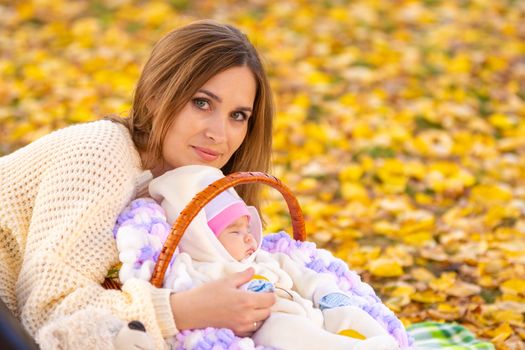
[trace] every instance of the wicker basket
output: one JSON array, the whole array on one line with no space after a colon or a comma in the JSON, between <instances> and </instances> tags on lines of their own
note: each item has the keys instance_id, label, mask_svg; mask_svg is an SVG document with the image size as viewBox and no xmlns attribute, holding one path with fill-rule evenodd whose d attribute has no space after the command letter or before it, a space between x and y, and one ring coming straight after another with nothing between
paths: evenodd
<instances>
[{"instance_id":1,"label":"wicker basket","mask_svg":"<svg viewBox=\"0 0 525 350\"><path fill-rule=\"evenodd\" d=\"M287 204L291 217L294 239L304 241L306 237L304 218L298 202L294 195L291 192L282 182L273 176L259 172L237 172L224 177L214 182L195 196L179 215L172 228L162 249L158 259L150 282L157 287L161 287L163 282L164 276L176 248L190 223L200 210L214 198L227 189L238 185L252 183L260 183L268 185L278 190L284 198ZM120 284L114 280L106 279L102 285L107 289L120 289Z\"/></svg>"}]
</instances>

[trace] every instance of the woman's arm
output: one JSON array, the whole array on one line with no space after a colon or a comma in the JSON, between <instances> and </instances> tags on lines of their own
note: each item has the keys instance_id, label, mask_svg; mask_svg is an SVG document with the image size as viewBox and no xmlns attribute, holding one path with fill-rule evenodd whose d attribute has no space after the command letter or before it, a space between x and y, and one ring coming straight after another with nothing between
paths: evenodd
<instances>
[{"instance_id":1,"label":"woman's arm","mask_svg":"<svg viewBox=\"0 0 525 350\"><path fill-rule=\"evenodd\" d=\"M256 293L241 290L237 288L252 279L254 272L251 268L242 272L234 274L225 278L204 284L200 286L186 291L171 294L171 305L178 330L211 327L232 329L237 336L250 336L270 314L270 308L275 302L275 293Z\"/></svg>"},{"instance_id":2,"label":"woman's arm","mask_svg":"<svg viewBox=\"0 0 525 350\"><path fill-rule=\"evenodd\" d=\"M25 326L33 335L44 325L62 316L66 316L89 306L108 310L114 315L124 320L140 320L157 342L157 347L163 346L163 338L177 333L169 307L169 290L153 288L149 283L141 281L131 281L123 286L123 291L104 290L100 285L108 269L117 262L117 253L112 231L117 216L134 195L137 179L142 172L139 159L122 127L108 122L95 122L67 128L47 136L8 157L9 164L15 164L19 185L18 191L25 200L22 207L27 218L24 225L20 224L12 231L23 245L24 253L16 284L16 296L20 311L20 317ZM168 308L167 318L161 313Z\"/></svg>"},{"instance_id":3,"label":"woman's arm","mask_svg":"<svg viewBox=\"0 0 525 350\"><path fill-rule=\"evenodd\" d=\"M135 195L136 182L142 171L139 158L133 156L135 151L130 140L125 138L121 127L106 121L81 125L65 129L46 137L14 156L17 164L26 164L28 169L23 180L28 182L27 188L35 189L31 206L31 215L25 237L25 253L19 275L16 291L22 322L33 335L44 325L60 317L70 315L81 309L91 306L108 310L122 320L141 320L159 348L163 346L163 338L176 335L178 325L182 330L197 327L229 327L239 335L247 335L254 330L253 323L268 316L274 297L237 290L236 287L250 279L253 272L248 272L204 285L194 290L170 297L170 290L156 288L147 282L133 279L125 283L121 291L105 290L100 286L108 269L118 261L116 247L112 232L117 216Z\"/></svg>"}]
</instances>

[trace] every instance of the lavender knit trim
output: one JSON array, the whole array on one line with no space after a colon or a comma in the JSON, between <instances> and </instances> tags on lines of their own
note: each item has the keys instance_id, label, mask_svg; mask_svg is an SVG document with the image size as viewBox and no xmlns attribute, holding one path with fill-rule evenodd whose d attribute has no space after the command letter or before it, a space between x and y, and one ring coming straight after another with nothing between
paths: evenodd
<instances>
[{"instance_id":1,"label":"lavender knit trim","mask_svg":"<svg viewBox=\"0 0 525 350\"><path fill-rule=\"evenodd\" d=\"M328 251L321 249L317 249L315 243L295 241L285 232L264 236L261 248L271 253L285 253L298 263L320 273L329 273L335 276L340 288L355 299L358 306L375 318L398 342L402 349L410 349L413 342L407 335L406 331L400 320L381 301L370 286L362 281L357 273L351 271L341 259L336 258ZM189 331L182 331L175 337L168 340L173 350L271 350L271 348L256 346L250 338L239 338L229 329L206 328ZM145 231L150 235L158 237L163 244L171 228L167 223L164 211L152 198L140 198L131 202L118 217L113 233L115 237L121 228ZM156 262L159 252L154 250L149 245L145 245L134 264L134 268L139 268L146 261Z\"/></svg>"},{"instance_id":2,"label":"lavender knit trim","mask_svg":"<svg viewBox=\"0 0 525 350\"><path fill-rule=\"evenodd\" d=\"M172 350L185 350L189 349L196 350L247 350L251 349L256 350L276 350L271 348L259 346L255 346L252 339L248 338L240 338L234 335L232 330L224 328L218 329L209 327L205 329L199 329L190 331L186 330L177 334L171 345L172 345Z\"/></svg>"},{"instance_id":3,"label":"lavender knit trim","mask_svg":"<svg viewBox=\"0 0 525 350\"><path fill-rule=\"evenodd\" d=\"M286 232L281 232L274 234L265 236L262 243L262 249L272 253L280 252L288 255L298 262L302 261L306 267L320 273L330 273L336 277L338 285L342 290L361 302L357 305L368 313L374 318L397 340L401 347L407 347L412 344L403 325L393 312L384 305L374 291L372 287L362 281L358 274L350 270L346 264L340 259L333 257L331 254L316 248L315 243L295 241Z\"/></svg>"}]
</instances>

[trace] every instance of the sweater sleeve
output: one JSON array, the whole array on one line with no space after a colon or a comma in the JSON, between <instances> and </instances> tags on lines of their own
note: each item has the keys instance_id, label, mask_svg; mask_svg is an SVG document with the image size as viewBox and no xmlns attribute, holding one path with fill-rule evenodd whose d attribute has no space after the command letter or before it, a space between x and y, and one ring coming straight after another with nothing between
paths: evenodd
<instances>
[{"instance_id":1,"label":"sweater sleeve","mask_svg":"<svg viewBox=\"0 0 525 350\"><path fill-rule=\"evenodd\" d=\"M22 322L33 335L46 323L65 315L69 315L80 309L92 306L109 310L116 316L124 320L139 320L145 325L148 332L155 340L158 350L164 347L163 337L173 336L176 332L169 301L170 290L156 288L144 281L130 280L123 286L122 291L105 290L100 285L110 267L117 262L117 252L112 230L119 213L135 194L137 177L140 171L136 153L129 139L114 130L120 126L101 127L102 134L96 133L72 138L60 135L39 144L39 151L45 150L45 161L40 163L37 191L34 200L31 219L27 235L26 250L16 289ZM49 147L54 143L60 146L55 149Z\"/></svg>"}]
</instances>

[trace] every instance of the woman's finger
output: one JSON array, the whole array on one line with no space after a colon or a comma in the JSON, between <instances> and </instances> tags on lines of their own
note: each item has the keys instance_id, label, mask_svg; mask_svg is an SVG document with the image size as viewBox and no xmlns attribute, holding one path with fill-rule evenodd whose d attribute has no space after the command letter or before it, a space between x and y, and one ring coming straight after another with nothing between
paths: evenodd
<instances>
[{"instance_id":1,"label":"woman's finger","mask_svg":"<svg viewBox=\"0 0 525 350\"><path fill-rule=\"evenodd\" d=\"M256 310L253 315L254 315L254 322L258 322L259 325L263 323L270 315L271 311L268 309L259 309L261 310Z\"/></svg>"},{"instance_id":2,"label":"woman's finger","mask_svg":"<svg viewBox=\"0 0 525 350\"><path fill-rule=\"evenodd\" d=\"M250 267L245 270L231 275L226 277L225 279L229 282L236 288L237 288L251 280L254 274L254 269Z\"/></svg>"},{"instance_id":3,"label":"woman's finger","mask_svg":"<svg viewBox=\"0 0 525 350\"><path fill-rule=\"evenodd\" d=\"M257 310L258 309L268 309L274 305L276 301L276 298L275 293L270 293L266 292L262 293L250 292L246 292L251 294L248 296L253 299L253 308Z\"/></svg>"},{"instance_id":4,"label":"woman's finger","mask_svg":"<svg viewBox=\"0 0 525 350\"><path fill-rule=\"evenodd\" d=\"M268 305L267 306L258 308L251 306L240 307L238 311L238 315L243 315L238 319L236 324L232 329L237 336L251 336L262 324L269 316L271 312L270 307L275 303L275 296L271 293L263 293L243 292L242 298L252 299L255 298L257 299L264 296L263 303ZM250 301L249 304L252 305L258 304L257 301Z\"/></svg>"},{"instance_id":5,"label":"woman's finger","mask_svg":"<svg viewBox=\"0 0 525 350\"><path fill-rule=\"evenodd\" d=\"M248 269L216 281L210 282L187 291L175 293L171 295L172 310L176 323L180 330L198 328L212 327L232 329L236 335L245 336L254 333L254 322L262 321L269 316L271 307L275 302L275 293L256 293L238 289L236 285L243 284L252 278L254 269Z\"/></svg>"},{"instance_id":6,"label":"woman's finger","mask_svg":"<svg viewBox=\"0 0 525 350\"><path fill-rule=\"evenodd\" d=\"M237 336L246 337L252 336L262 325L264 321L254 321L239 326L237 330L233 330L234 332Z\"/></svg>"}]
</instances>

